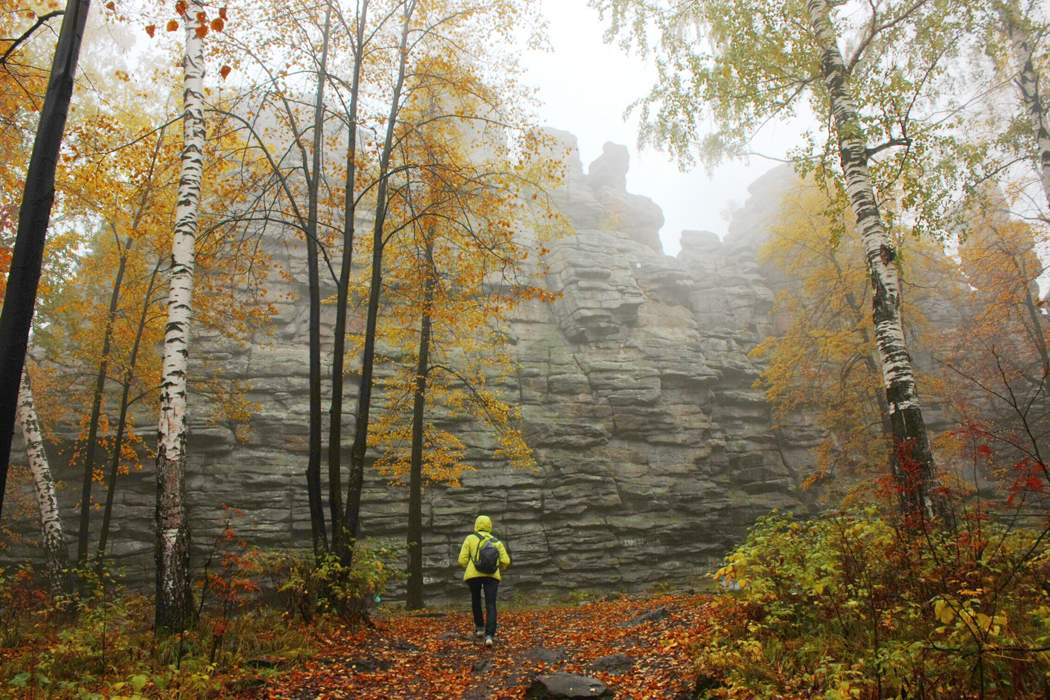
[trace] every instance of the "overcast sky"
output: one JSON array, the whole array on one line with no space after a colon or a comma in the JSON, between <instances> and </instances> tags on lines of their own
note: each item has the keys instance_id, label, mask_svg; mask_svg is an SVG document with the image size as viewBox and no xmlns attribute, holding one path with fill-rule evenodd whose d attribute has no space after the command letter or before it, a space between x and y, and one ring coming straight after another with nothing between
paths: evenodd
<instances>
[{"instance_id":1,"label":"overcast sky","mask_svg":"<svg viewBox=\"0 0 1050 700\"><path fill-rule=\"evenodd\" d=\"M527 51L522 58L529 82L539 89L539 96L544 103L539 115L543 124L573 132L578 138L584 168L601 153L603 143L610 141L629 146L631 162L627 178L629 191L651 197L663 208L666 222L660 233L665 253L677 254L682 229L707 229L724 237L727 227L726 210L745 203L748 184L779 163L754 156L748 163L736 162L719 167L709 177L703 166L683 174L667 155L650 149L639 153L637 146L637 121L623 122L623 112L629 104L646 93L652 82L654 72L636 57L627 55L616 45L606 45L602 39L604 23L599 20L597 12L587 7L587 0L541 0L549 23L550 52ZM753 151L781 157L787 148L797 142L799 128L786 126L766 128L755 140Z\"/></svg>"}]
</instances>

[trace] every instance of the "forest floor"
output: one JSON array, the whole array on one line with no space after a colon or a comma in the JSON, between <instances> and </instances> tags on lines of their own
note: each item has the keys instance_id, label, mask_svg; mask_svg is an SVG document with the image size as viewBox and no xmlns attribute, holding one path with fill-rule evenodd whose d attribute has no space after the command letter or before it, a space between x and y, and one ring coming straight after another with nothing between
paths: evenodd
<instances>
[{"instance_id":1,"label":"forest floor","mask_svg":"<svg viewBox=\"0 0 1050 700\"><path fill-rule=\"evenodd\" d=\"M394 614L375 618L373 628L340 630L321 641L316 655L263 688L255 697L288 700L321 698L392 699L455 699L522 698L535 675L560 671L596 677L615 691L617 698L688 698L693 685L691 642L704 631L706 595L644 597L622 597L574 605L500 611L496 646L490 650L474 639L467 598L462 611Z\"/></svg>"}]
</instances>

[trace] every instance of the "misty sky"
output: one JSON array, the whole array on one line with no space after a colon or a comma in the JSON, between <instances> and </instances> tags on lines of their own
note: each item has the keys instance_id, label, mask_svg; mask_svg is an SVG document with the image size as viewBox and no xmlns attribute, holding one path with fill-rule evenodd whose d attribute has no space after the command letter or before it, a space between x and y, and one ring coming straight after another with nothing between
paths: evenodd
<instances>
[{"instance_id":1,"label":"misty sky","mask_svg":"<svg viewBox=\"0 0 1050 700\"><path fill-rule=\"evenodd\" d=\"M587 0L541 0L549 23L550 53L528 51L522 58L529 82L538 89L544 104L538 113L543 124L573 132L578 138L584 168L600 154L605 141L627 144L632 162L627 177L629 191L653 198L663 209L666 222L660 234L665 252L673 255L679 251L679 236L682 229L706 229L724 236L728 225L725 213L732 206L738 207L746 201L748 184L779 163L763 158L752 157L748 163L736 162L718 167L709 177L703 166L683 174L667 155L650 149L640 153L637 148L637 121L623 122L623 112L629 104L646 93L655 73L636 57L625 55L617 45L606 45L602 39L604 27L596 11L587 7ZM798 128L772 126L757 136L754 151L779 157L798 140Z\"/></svg>"}]
</instances>

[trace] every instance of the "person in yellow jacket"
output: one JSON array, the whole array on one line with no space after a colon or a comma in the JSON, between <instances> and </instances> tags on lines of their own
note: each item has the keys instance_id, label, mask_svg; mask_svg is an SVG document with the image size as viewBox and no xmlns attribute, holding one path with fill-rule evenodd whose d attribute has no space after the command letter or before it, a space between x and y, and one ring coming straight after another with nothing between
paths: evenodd
<instances>
[{"instance_id":1,"label":"person in yellow jacket","mask_svg":"<svg viewBox=\"0 0 1050 700\"><path fill-rule=\"evenodd\" d=\"M492 530L492 521L488 516L480 515L475 519L474 532L467 536L462 544L458 560L459 565L465 569L464 578L471 592L472 608L476 638L484 637L486 646L492 647L496 629L496 603L498 587L501 577L501 572L510 566L511 560L505 545L494 537ZM481 597L483 591L485 602L485 615L482 614ZM491 561L495 562L490 566L485 565Z\"/></svg>"}]
</instances>

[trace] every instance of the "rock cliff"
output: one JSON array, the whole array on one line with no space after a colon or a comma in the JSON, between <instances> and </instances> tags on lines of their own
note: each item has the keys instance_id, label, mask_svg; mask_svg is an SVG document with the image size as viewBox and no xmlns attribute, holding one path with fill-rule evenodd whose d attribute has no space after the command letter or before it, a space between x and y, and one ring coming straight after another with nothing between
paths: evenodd
<instances>
[{"instance_id":1,"label":"rock cliff","mask_svg":"<svg viewBox=\"0 0 1050 700\"><path fill-rule=\"evenodd\" d=\"M494 438L470 423L455 426L477 468L465 476L461 488L431 487L424 494L426 588L430 600L458 591L459 573L454 563L461 541L479 510L492 516L515 561L505 588L530 594L557 595L571 589L641 589L658 582L691 582L739 539L756 517L773 507L797 507L789 453L772 429L767 403L752 386L758 371L747 352L770 331L772 292L754 256L776 206L766 203L786 179L778 170L755 183L753 200L738 215L725 242L709 232L684 231L678 257L663 255L658 236L664 215L651 199L626 192L627 150L610 143L584 173L572 136L555 132L568 154L567 179L556 200L577 231L553 244L542 282L561 296L556 302L519 308L511 327L512 346L520 365L517 378L502 388L523 407L526 432L540 465L535 472L515 471L493 457ZM208 365L248 383L259 408L248 444L237 444L228 428L193 424L187 486L198 561L222 529L224 503L244 511L236 528L256 545L275 547L303 546L310 538L305 492L307 364L305 287L285 286L277 298L279 310L275 331L245 350L221 346L215 339L197 338L197 348L208 348ZM121 483L113 549L132 577L147 577L152 555L153 474L147 469ZM404 540L407 493L371 474L363 508L364 536ZM296 279L305 279L301 252L282 245L273 251ZM197 397L196 416L204 413L203 398Z\"/></svg>"}]
</instances>

